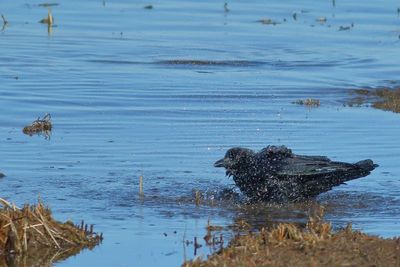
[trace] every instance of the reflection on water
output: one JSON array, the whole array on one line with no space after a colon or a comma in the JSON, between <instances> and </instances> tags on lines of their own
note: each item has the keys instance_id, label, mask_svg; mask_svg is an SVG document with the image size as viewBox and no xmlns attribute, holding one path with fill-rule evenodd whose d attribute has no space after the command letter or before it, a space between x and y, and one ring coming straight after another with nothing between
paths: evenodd
<instances>
[{"instance_id":1,"label":"reflection on water","mask_svg":"<svg viewBox=\"0 0 400 267\"><path fill-rule=\"evenodd\" d=\"M337 228L352 220L355 228L386 236L400 235L397 221L400 204L398 155L400 151L398 114L365 107L345 107L351 89L370 87L391 86L398 75L398 3L391 0L382 5L372 1L364 2L361 7L357 1L300 1L294 2L266 1L217 3L213 1L178 1L154 2L151 9L144 9L145 4L122 1L73 0L51 7L56 24L49 37L46 26L37 22L48 15L48 7L17 1L3 2L1 12L7 20L0 34L0 107L1 172L8 174L0 182L3 197L17 203L34 202L39 194L51 206L56 218L91 221L105 236L103 245L57 264L61 266L119 266L136 262L141 265L180 265L184 257L183 240L203 242L208 220L216 225L227 226L236 220L245 219L255 224L280 221L305 222L311 203L279 206L243 204L241 195L231 194L229 198L219 197L233 188L233 182L211 165L231 147L242 146L258 150L269 144L290 146L298 154L318 154L342 161L352 162L369 157L380 165L370 176L350 182L318 198L317 202L326 207L326 216ZM51 113L53 126L51 140L22 134L25 123L46 113ZM315 109L307 109L291 102L308 98L320 100L321 106ZM273 26L256 22L263 19L281 22ZM139 196L139 176L143 176L143 197ZM197 190L203 198L196 207L195 194ZM198 255L209 253L203 246L197 250ZM187 250L186 257L194 257ZM349 30L338 30L353 25ZM327 18L323 24L318 18Z\"/></svg>"}]
</instances>

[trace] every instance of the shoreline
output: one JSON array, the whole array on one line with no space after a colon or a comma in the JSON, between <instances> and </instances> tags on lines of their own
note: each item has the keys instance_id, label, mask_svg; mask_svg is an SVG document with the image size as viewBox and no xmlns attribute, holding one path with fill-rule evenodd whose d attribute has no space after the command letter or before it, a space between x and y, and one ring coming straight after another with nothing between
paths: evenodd
<instances>
[{"instance_id":1,"label":"shoreline","mask_svg":"<svg viewBox=\"0 0 400 267\"><path fill-rule=\"evenodd\" d=\"M234 266L400 266L400 237L396 237L387 239L353 230L350 223L344 228L336 231L332 229L331 223L323 221L318 218L310 218L305 228L301 228L291 223L281 223L270 229L263 228L257 232L249 231L243 234L237 233L227 246L210 255L205 259L199 257L185 262L181 265L185 267Z\"/></svg>"}]
</instances>

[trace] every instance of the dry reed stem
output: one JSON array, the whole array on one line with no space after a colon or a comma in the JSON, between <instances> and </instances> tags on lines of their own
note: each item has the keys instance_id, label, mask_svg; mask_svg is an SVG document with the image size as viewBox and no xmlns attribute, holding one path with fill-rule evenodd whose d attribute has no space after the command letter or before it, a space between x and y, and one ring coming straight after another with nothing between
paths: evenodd
<instances>
[{"instance_id":1,"label":"dry reed stem","mask_svg":"<svg viewBox=\"0 0 400 267\"><path fill-rule=\"evenodd\" d=\"M60 249L60 246L52 234L48 226L45 222L45 220L40 212L38 210L38 214L41 220L39 220L43 225L45 230L46 230L49 235L56 245L58 249L59 247Z\"/></svg>"},{"instance_id":2,"label":"dry reed stem","mask_svg":"<svg viewBox=\"0 0 400 267\"><path fill-rule=\"evenodd\" d=\"M8 208L13 209L15 212L15 210L17 207L9 202L2 198L0 198L0 204L4 204L2 205Z\"/></svg>"},{"instance_id":3,"label":"dry reed stem","mask_svg":"<svg viewBox=\"0 0 400 267\"><path fill-rule=\"evenodd\" d=\"M196 206L199 206L201 201L201 195L200 191L196 190L195 195L195 200Z\"/></svg>"},{"instance_id":4,"label":"dry reed stem","mask_svg":"<svg viewBox=\"0 0 400 267\"><path fill-rule=\"evenodd\" d=\"M142 174L139 178L139 194L143 195L143 179Z\"/></svg>"},{"instance_id":5,"label":"dry reed stem","mask_svg":"<svg viewBox=\"0 0 400 267\"><path fill-rule=\"evenodd\" d=\"M51 8L48 8L48 13L47 17L39 21L40 23L47 24L49 27L53 25L54 23L54 18L51 11Z\"/></svg>"}]
</instances>

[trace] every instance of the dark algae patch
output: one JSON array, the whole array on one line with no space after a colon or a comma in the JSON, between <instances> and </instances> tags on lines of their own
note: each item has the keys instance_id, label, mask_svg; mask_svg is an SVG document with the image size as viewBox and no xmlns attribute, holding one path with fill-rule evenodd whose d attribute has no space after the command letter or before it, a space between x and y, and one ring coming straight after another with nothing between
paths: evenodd
<instances>
[{"instance_id":1,"label":"dark algae patch","mask_svg":"<svg viewBox=\"0 0 400 267\"><path fill-rule=\"evenodd\" d=\"M29 205L19 208L5 200L0 198L0 202L3 207L0 211L0 262L1 266L49 266L53 263L65 259L70 256L76 254L84 248L92 249L102 241L102 235L93 232L93 226L88 227L87 225L76 226L70 221L63 223L56 221L52 216L50 209L46 207L39 201L37 205Z\"/></svg>"},{"instance_id":2,"label":"dark algae patch","mask_svg":"<svg viewBox=\"0 0 400 267\"><path fill-rule=\"evenodd\" d=\"M232 66L230 67L253 66L260 65L263 63L254 61L238 60L206 60L184 59L173 59L171 60L163 60L158 62L159 64L172 65L180 65L185 66L183 65L200 66Z\"/></svg>"},{"instance_id":3,"label":"dark algae patch","mask_svg":"<svg viewBox=\"0 0 400 267\"><path fill-rule=\"evenodd\" d=\"M42 3L37 6L44 7L48 7L57 6L60 4L58 3Z\"/></svg>"},{"instance_id":4,"label":"dark algae patch","mask_svg":"<svg viewBox=\"0 0 400 267\"><path fill-rule=\"evenodd\" d=\"M293 102L292 102L293 104L302 105L310 107L316 107L320 106L320 100L316 99L309 98L307 99L300 99Z\"/></svg>"},{"instance_id":5,"label":"dark algae patch","mask_svg":"<svg viewBox=\"0 0 400 267\"><path fill-rule=\"evenodd\" d=\"M271 229L263 228L255 233L250 231L236 235L230 242L227 247L222 249L205 259L198 258L184 263L183 266L188 267L211 266L400 266L400 238L385 239L353 230L350 223L343 230L333 231L330 223L310 218L305 228L289 223L281 223Z\"/></svg>"},{"instance_id":6,"label":"dark algae patch","mask_svg":"<svg viewBox=\"0 0 400 267\"><path fill-rule=\"evenodd\" d=\"M371 103L371 106L375 108L393 112L400 113L400 88L379 88L377 89L357 89L353 91L357 96L350 100L348 104L350 106L366 104L367 103Z\"/></svg>"}]
</instances>

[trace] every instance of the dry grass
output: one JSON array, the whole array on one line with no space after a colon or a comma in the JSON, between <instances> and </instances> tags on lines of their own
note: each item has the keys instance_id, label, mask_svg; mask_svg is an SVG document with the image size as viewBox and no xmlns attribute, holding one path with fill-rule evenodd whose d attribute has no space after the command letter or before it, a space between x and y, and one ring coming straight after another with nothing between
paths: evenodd
<instances>
[{"instance_id":1,"label":"dry grass","mask_svg":"<svg viewBox=\"0 0 400 267\"><path fill-rule=\"evenodd\" d=\"M29 135L38 134L42 133L46 136L49 136L52 129L51 115L48 113L46 113L44 117L41 119L39 116L38 119L34 121L29 125L25 126L23 129L23 133Z\"/></svg>"},{"instance_id":2,"label":"dry grass","mask_svg":"<svg viewBox=\"0 0 400 267\"><path fill-rule=\"evenodd\" d=\"M324 222L319 219L310 219L305 229L302 229L292 224L284 223L278 225L271 230L263 229L257 233L238 234L229 244L227 248L222 249L210 256L205 260L198 258L192 261L185 262L183 266L188 267L211 266L312 266L400 266L400 238L384 239L374 236L372 236L353 230L350 224L344 229L336 232L332 230L331 224Z\"/></svg>"},{"instance_id":3,"label":"dry grass","mask_svg":"<svg viewBox=\"0 0 400 267\"><path fill-rule=\"evenodd\" d=\"M36 262L40 262L46 264L60 260L77 253L84 248L92 248L101 242L102 236L93 232L93 226L89 227L82 222L81 227L75 226L72 222L60 223L52 218L51 211L40 202L35 206L26 205L22 208L18 208L5 200L0 198L0 203L3 207L0 211L0 255L4 255L0 259L0 265L5 266L10 265L10 261L15 266L25 266L27 261Z\"/></svg>"}]
</instances>

